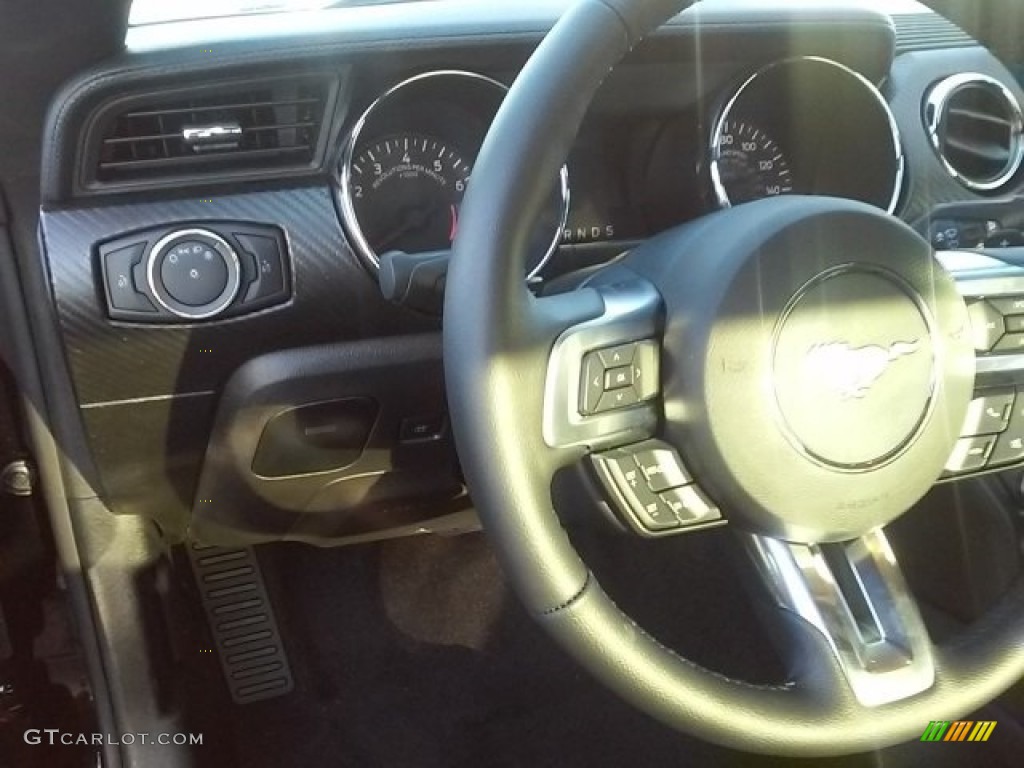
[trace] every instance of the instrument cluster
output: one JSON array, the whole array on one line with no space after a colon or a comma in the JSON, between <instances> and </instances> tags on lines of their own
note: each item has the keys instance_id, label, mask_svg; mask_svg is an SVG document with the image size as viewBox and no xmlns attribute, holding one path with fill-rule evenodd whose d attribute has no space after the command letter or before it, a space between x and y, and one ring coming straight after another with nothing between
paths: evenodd
<instances>
[{"instance_id":1,"label":"instrument cluster","mask_svg":"<svg viewBox=\"0 0 1024 768\"><path fill-rule=\"evenodd\" d=\"M682 113L643 115L605 111L588 115L566 166L552 183L550 198L529 236L528 277L536 277L560 250L597 243L628 243L718 209L785 194L828 195L864 201L892 213L900 200L905 164L898 129L886 100L871 82L842 64L824 58L800 57L775 62L747 74ZM391 250L414 254L448 250L458 231L462 199L473 178L475 158L508 87L494 78L468 71L440 70L417 75L392 86L373 101L350 130L338 176L337 201L350 244L371 271L379 270L381 255Z\"/></svg>"}]
</instances>

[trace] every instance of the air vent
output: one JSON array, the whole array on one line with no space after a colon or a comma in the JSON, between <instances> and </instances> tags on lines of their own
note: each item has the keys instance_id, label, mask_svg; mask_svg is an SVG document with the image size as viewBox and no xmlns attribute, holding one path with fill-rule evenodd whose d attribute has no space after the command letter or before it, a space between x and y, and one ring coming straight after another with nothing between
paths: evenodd
<instances>
[{"instance_id":1,"label":"air vent","mask_svg":"<svg viewBox=\"0 0 1024 768\"><path fill-rule=\"evenodd\" d=\"M977 191L995 191L1006 185L1019 170L1024 154L1023 125L1021 107L1012 93L1001 83L991 77L974 73L954 75L938 83L928 94L925 105L925 122L934 148L949 173L968 187Z\"/></svg>"},{"instance_id":2,"label":"air vent","mask_svg":"<svg viewBox=\"0 0 1024 768\"><path fill-rule=\"evenodd\" d=\"M115 186L119 184L214 175L227 176L243 173L310 167L318 157L325 119L333 100L335 81L327 77L262 81L226 87L203 87L185 92L134 99L107 110L95 124L103 126L92 168L92 185Z\"/></svg>"}]
</instances>

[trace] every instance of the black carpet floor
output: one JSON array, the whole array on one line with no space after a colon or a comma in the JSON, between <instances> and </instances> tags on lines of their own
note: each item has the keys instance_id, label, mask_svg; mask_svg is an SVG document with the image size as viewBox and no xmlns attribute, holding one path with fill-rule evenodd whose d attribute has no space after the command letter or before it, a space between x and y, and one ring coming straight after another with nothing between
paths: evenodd
<instances>
[{"instance_id":1,"label":"black carpet floor","mask_svg":"<svg viewBox=\"0 0 1024 768\"><path fill-rule=\"evenodd\" d=\"M826 762L758 758L731 752L671 732L617 699L585 674L532 623L506 588L491 549L482 534L448 538L421 538L336 550L320 550L299 545L276 545L260 549L260 559L295 674L295 692L274 700L242 706L229 705L214 658L192 667L188 676L199 730L207 734L201 756L209 766L403 768L587 768L647 766L864 766L971 765L948 751L921 754L925 745ZM659 638L698 661L753 681L778 680L784 673L766 643L726 553L732 550L722 533L681 538L677 543L595 539L581 543L606 590ZM977 765L996 765L987 758Z\"/></svg>"}]
</instances>

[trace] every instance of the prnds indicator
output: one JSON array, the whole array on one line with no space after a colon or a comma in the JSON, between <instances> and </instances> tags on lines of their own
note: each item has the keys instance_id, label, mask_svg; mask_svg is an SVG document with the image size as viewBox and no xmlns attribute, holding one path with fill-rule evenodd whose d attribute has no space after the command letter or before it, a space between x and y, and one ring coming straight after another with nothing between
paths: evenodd
<instances>
[{"instance_id":1,"label":"prnds indicator","mask_svg":"<svg viewBox=\"0 0 1024 768\"><path fill-rule=\"evenodd\" d=\"M781 148L764 130L747 121L725 120L713 148L712 179L724 204L737 205L759 199L793 193L794 188L792 172Z\"/></svg>"},{"instance_id":2,"label":"prnds indicator","mask_svg":"<svg viewBox=\"0 0 1024 768\"><path fill-rule=\"evenodd\" d=\"M562 242L566 244L580 244L613 240L616 236L616 226L610 223L605 224L596 222L592 223L571 223L563 231Z\"/></svg>"}]
</instances>

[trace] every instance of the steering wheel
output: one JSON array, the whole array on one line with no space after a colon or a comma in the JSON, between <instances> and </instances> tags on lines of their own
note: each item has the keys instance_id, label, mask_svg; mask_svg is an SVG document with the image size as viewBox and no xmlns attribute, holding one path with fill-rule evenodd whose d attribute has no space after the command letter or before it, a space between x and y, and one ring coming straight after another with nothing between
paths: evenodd
<instances>
[{"instance_id":1,"label":"steering wheel","mask_svg":"<svg viewBox=\"0 0 1024 768\"><path fill-rule=\"evenodd\" d=\"M479 154L464 206L448 279L444 319L444 357L452 425L472 497L514 588L536 620L585 668L632 704L674 728L731 748L779 755L814 756L864 751L918 737L930 720L960 717L999 695L1024 673L1024 585L1019 580L996 606L962 635L940 645L931 642L882 528L927 493L951 456L972 395L976 362L964 299L926 241L893 217L859 202L795 196L762 201L719 212L656 236L569 294L537 298L524 285L524 256L532 223L566 157L590 100L606 74L641 38L687 4L678 0L581 0L561 18L530 59L508 94ZM722 514L748 551L768 589L772 629L790 651L792 678L779 685L755 685L705 669L659 644L611 601L572 545L553 507L551 488L556 471L587 462L634 535L661 536L706 525ZM609 400L587 394L606 374L633 383Z\"/></svg>"}]
</instances>

